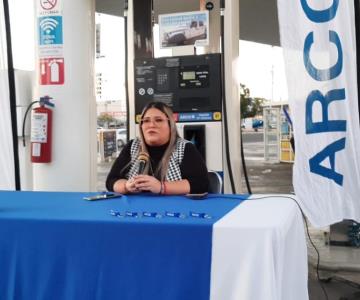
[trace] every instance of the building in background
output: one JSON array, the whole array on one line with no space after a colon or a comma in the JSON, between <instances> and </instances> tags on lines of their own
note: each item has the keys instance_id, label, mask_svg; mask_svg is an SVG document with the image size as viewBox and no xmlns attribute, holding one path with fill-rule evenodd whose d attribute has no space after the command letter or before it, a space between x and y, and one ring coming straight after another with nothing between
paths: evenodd
<instances>
[{"instance_id":1,"label":"building in background","mask_svg":"<svg viewBox=\"0 0 360 300\"><path fill-rule=\"evenodd\" d=\"M103 14L96 14L95 20L96 24L96 61L95 59L96 87L97 115L106 114L111 116L117 120L116 124L126 123L125 81L124 66L125 62L124 19L121 17L114 16Z\"/></svg>"}]
</instances>

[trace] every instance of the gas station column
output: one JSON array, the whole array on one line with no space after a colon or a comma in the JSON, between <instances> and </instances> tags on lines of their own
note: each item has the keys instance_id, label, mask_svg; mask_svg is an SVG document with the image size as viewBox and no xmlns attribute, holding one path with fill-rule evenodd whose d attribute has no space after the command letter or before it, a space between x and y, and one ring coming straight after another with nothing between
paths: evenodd
<instances>
[{"instance_id":1,"label":"gas station column","mask_svg":"<svg viewBox=\"0 0 360 300\"><path fill-rule=\"evenodd\" d=\"M239 0L225 0L224 21L224 43L225 75L225 88L227 112L227 119L229 131L228 133L229 145L229 149L233 176L237 194L243 192L241 188L241 169L240 136L240 100L238 76L237 74L239 50ZM228 168L226 163L224 163L224 190L226 194L231 192Z\"/></svg>"},{"instance_id":2,"label":"gas station column","mask_svg":"<svg viewBox=\"0 0 360 300\"><path fill-rule=\"evenodd\" d=\"M52 98L54 104L52 128L52 158L50 163L33 163L33 184L34 190L63 191L96 191L96 104L94 91L95 29L95 0L63 0L47 1L35 0L36 52L37 74L34 98L38 99L46 95Z\"/></svg>"}]
</instances>

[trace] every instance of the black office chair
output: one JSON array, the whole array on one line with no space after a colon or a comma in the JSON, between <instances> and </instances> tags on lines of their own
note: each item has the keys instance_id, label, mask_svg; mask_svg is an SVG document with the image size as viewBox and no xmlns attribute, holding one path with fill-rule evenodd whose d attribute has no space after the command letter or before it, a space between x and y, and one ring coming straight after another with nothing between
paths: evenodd
<instances>
[{"instance_id":1,"label":"black office chair","mask_svg":"<svg viewBox=\"0 0 360 300\"><path fill-rule=\"evenodd\" d=\"M208 171L208 177L209 181L208 192L210 193L221 194L223 191L223 181L221 177L217 172L213 171Z\"/></svg>"}]
</instances>

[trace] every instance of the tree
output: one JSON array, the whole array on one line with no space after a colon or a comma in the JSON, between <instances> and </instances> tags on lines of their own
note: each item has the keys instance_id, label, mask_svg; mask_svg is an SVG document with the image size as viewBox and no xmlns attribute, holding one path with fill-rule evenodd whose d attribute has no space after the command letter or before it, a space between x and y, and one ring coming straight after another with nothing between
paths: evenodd
<instances>
[{"instance_id":1,"label":"tree","mask_svg":"<svg viewBox=\"0 0 360 300\"><path fill-rule=\"evenodd\" d=\"M104 127L108 128L110 123L115 122L115 118L111 115L107 113L102 113L101 115L97 117L97 121L100 126L106 126Z\"/></svg>"},{"instance_id":2,"label":"tree","mask_svg":"<svg viewBox=\"0 0 360 300\"><path fill-rule=\"evenodd\" d=\"M256 97L254 98L250 97L250 90L244 84L240 84L240 103L241 119L243 119L256 116L262 112L262 105L265 101L265 99L263 98Z\"/></svg>"}]
</instances>

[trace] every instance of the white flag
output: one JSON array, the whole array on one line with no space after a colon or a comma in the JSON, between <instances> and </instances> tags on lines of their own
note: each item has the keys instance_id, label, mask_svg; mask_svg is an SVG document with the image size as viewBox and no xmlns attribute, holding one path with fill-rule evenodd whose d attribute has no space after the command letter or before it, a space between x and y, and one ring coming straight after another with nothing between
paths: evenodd
<instances>
[{"instance_id":1,"label":"white flag","mask_svg":"<svg viewBox=\"0 0 360 300\"><path fill-rule=\"evenodd\" d=\"M360 136L356 68L356 54L354 10L353 1L326 0L278 0L278 8L281 42L284 52L289 95L289 102L293 121L296 149L293 177L293 183L296 195L306 215L314 226L325 226L346 219L360 220Z\"/></svg>"}]
</instances>

